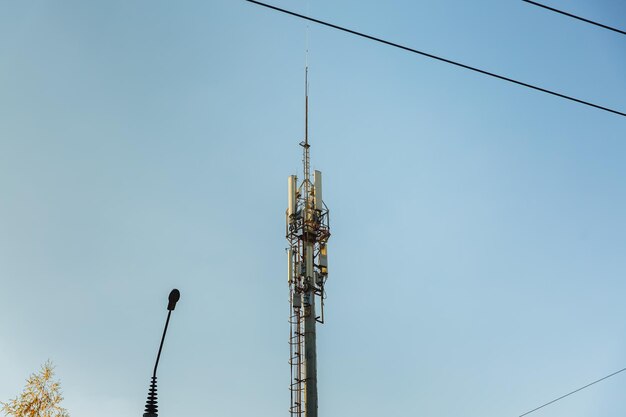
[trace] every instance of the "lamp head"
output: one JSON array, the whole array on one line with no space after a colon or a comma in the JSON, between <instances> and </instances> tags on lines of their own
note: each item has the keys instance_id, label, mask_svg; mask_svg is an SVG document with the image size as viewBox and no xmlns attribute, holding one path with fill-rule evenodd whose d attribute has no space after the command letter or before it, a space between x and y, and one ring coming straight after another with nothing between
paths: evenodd
<instances>
[{"instance_id":1,"label":"lamp head","mask_svg":"<svg viewBox=\"0 0 626 417\"><path fill-rule=\"evenodd\" d=\"M167 309L170 311L174 311L177 302L179 301L180 297L180 291L177 289L173 289L170 293L168 299L168 305Z\"/></svg>"}]
</instances>

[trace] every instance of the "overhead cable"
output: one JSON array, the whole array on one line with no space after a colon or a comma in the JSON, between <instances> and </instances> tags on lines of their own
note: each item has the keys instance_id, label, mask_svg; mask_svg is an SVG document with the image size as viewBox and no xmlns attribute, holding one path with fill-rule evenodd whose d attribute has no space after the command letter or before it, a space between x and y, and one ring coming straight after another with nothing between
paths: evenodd
<instances>
[{"instance_id":1,"label":"overhead cable","mask_svg":"<svg viewBox=\"0 0 626 417\"><path fill-rule=\"evenodd\" d=\"M626 113L579 99L563 94L514 79L448 59L405 46L343 27L327 22L261 2L254 0L244 0L285 14L286 14L319 24L325 26L354 35L400 49L453 65L505 81L555 96L581 104L626 117Z\"/></svg>"},{"instance_id":2,"label":"overhead cable","mask_svg":"<svg viewBox=\"0 0 626 417\"><path fill-rule=\"evenodd\" d=\"M547 406L563 399L569 396L585 389L593 385L605 380L622 372L626 371L626 367L620 370L604 377L566 394L551 401L520 415L519 417L524 417Z\"/></svg>"},{"instance_id":3,"label":"overhead cable","mask_svg":"<svg viewBox=\"0 0 626 417\"><path fill-rule=\"evenodd\" d=\"M584 18L561 10L552 7L530 0L521 0L530 4L552 11L575 19L613 31L621 34L626 36L626 31L625 31L612 27Z\"/></svg>"}]
</instances>

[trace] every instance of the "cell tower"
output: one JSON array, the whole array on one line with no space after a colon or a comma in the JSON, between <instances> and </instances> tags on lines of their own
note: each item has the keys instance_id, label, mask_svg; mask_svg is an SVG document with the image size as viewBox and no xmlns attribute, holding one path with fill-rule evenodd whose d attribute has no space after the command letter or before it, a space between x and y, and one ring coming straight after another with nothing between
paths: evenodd
<instances>
[{"instance_id":1,"label":"cell tower","mask_svg":"<svg viewBox=\"0 0 626 417\"><path fill-rule=\"evenodd\" d=\"M305 140L299 144L303 149L304 180L298 185L297 175L291 175L288 180L288 207L286 213L286 238L289 243L288 254L288 280L290 292L290 352L291 380L290 384L291 398L290 417L318 417L316 337L316 323L324 323L324 312L325 284L328 274L327 251L327 243L330 236L329 221L329 211L322 199L322 176L320 171L314 171L312 182L310 174L310 145L308 139L308 66L305 72ZM319 305L320 315L316 313L316 304Z\"/></svg>"}]
</instances>

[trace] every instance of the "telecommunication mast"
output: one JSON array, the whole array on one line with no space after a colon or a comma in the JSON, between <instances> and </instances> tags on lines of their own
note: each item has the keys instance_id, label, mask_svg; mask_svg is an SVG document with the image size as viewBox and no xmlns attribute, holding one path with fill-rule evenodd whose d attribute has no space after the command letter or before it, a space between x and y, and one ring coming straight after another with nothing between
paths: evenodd
<instances>
[{"instance_id":1,"label":"telecommunication mast","mask_svg":"<svg viewBox=\"0 0 626 417\"><path fill-rule=\"evenodd\" d=\"M300 144L303 149L303 179L299 184L296 174L288 177L288 207L286 213L286 238L289 244L288 253L288 280L290 292L290 355L291 377L290 388L291 396L290 417L318 417L317 367L316 346L316 323L324 323L324 312L325 284L328 276L327 243L330 236L329 221L329 211L322 199L322 175L320 171L314 171L312 180L310 173L310 146L308 138L308 66L305 71L305 131L304 140Z\"/></svg>"}]
</instances>

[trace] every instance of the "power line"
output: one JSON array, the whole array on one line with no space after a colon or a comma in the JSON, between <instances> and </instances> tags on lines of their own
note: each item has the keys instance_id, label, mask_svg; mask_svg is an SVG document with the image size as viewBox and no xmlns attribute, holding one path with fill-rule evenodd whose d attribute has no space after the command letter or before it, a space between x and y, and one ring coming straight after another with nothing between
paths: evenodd
<instances>
[{"instance_id":1,"label":"power line","mask_svg":"<svg viewBox=\"0 0 626 417\"><path fill-rule=\"evenodd\" d=\"M554 8L531 0L521 0L530 4L552 11L572 18L604 28L621 34L626 36L626 31L624 31L590 20L567 12L560 10Z\"/></svg>"},{"instance_id":2,"label":"power line","mask_svg":"<svg viewBox=\"0 0 626 417\"><path fill-rule=\"evenodd\" d=\"M274 6L254 0L244 0L279 12L293 16L341 31L367 39L400 49L463 68L469 70L535 90L585 105L626 117L626 113L569 96L553 91L484 70L451 60L382 39L330 23Z\"/></svg>"},{"instance_id":3,"label":"power line","mask_svg":"<svg viewBox=\"0 0 626 417\"><path fill-rule=\"evenodd\" d=\"M609 378L618 374L626 370L626 367L620 370L604 377L586 385L571 392L553 400L540 406L525 413L520 415L519 417L524 417L547 406L565 398L573 394L583 390L591 386Z\"/></svg>"}]
</instances>

